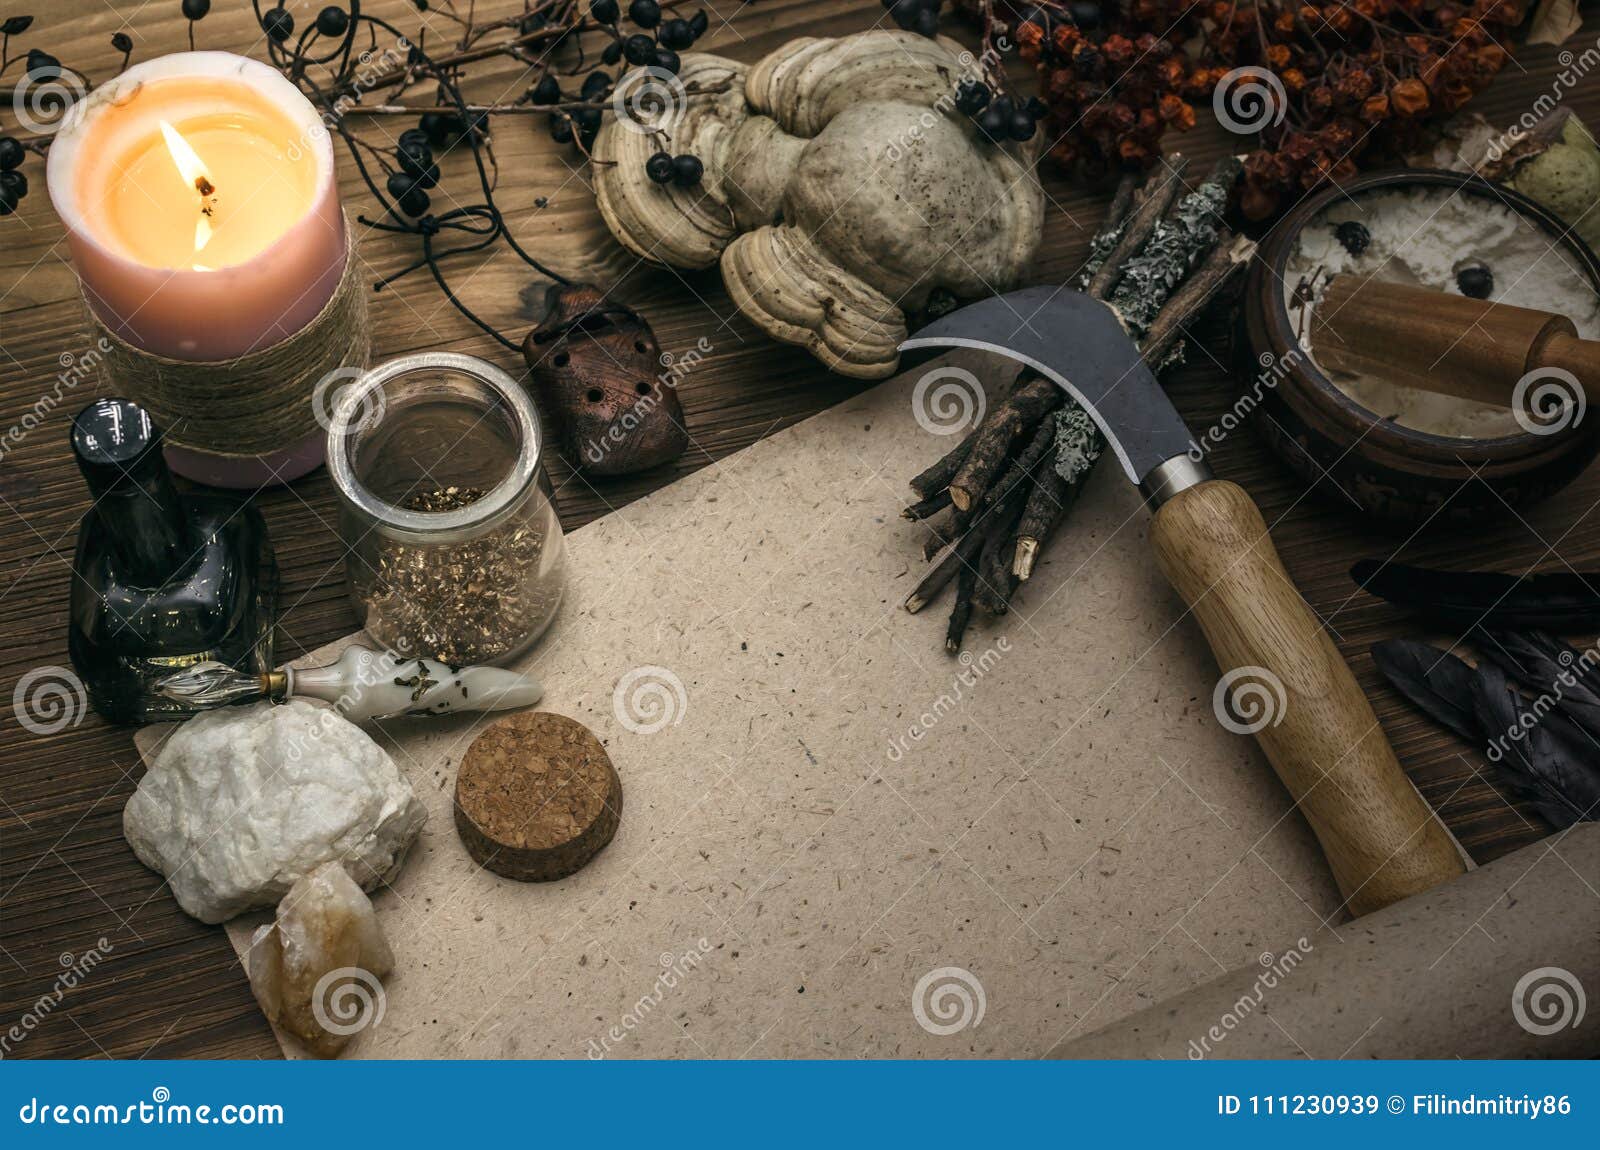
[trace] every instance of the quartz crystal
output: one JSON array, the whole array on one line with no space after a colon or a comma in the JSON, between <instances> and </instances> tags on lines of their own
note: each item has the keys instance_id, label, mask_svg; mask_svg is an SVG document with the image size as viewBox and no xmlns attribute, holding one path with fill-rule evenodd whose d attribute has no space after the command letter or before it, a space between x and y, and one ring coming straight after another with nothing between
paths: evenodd
<instances>
[{"instance_id":1,"label":"quartz crystal","mask_svg":"<svg viewBox=\"0 0 1600 1150\"><path fill-rule=\"evenodd\" d=\"M281 705L263 703L203 713L178 728L166 742L124 810L124 834L142 863L165 875L183 910L204 922L218 923L246 910L274 906L296 881L327 861L340 860L360 887L369 890L397 873L427 814L409 784L388 754L363 731L331 709L298 699Z\"/></svg>"},{"instance_id":2,"label":"quartz crystal","mask_svg":"<svg viewBox=\"0 0 1600 1150\"><path fill-rule=\"evenodd\" d=\"M303 1041L309 1050L321 1057L334 1057L355 1034L380 1022L385 1009L385 994L381 981L393 969L393 954L379 927L371 902L339 862L326 862L295 883L278 906L274 922L255 931L248 954L248 972L252 989L268 1020Z\"/></svg>"}]
</instances>

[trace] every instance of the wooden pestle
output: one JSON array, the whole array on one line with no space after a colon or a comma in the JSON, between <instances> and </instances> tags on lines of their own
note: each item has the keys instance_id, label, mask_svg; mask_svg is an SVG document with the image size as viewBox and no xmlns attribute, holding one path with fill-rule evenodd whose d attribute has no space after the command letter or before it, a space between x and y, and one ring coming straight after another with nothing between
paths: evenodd
<instances>
[{"instance_id":1,"label":"wooden pestle","mask_svg":"<svg viewBox=\"0 0 1600 1150\"><path fill-rule=\"evenodd\" d=\"M1536 371L1545 380L1560 380L1559 371L1575 377L1588 403L1600 402L1600 341L1580 339L1572 322L1562 315L1346 274L1333 277L1312 317L1312 344L1317 362L1324 368L1371 377L1486 404L1513 408L1519 381ZM1519 399L1537 398L1537 388L1525 386Z\"/></svg>"}]
</instances>

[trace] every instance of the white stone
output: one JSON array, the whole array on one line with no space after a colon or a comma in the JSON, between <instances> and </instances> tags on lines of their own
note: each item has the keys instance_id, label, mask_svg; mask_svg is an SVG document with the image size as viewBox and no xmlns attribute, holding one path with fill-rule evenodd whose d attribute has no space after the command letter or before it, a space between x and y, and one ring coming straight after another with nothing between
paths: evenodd
<instances>
[{"instance_id":1,"label":"white stone","mask_svg":"<svg viewBox=\"0 0 1600 1150\"><path fill-rule=\"evenodd\" d=\"M312 1052L326 1058L336 1055L355 1034L381 1021L386 1005L382 980L393 969L394 956L376 920L371 902L338 862L327 862L294 884L278 907L274 923L256 930L248 956L248 973L253 992L269 1020L302 1040Z\"/></svg>"},{"instance_id":2,"label":"white stone","mask_svg":"<svg viewBox=\"0 0 1600 1150\"><path fill-rule=\"evenodd\" d=\"M338 859L366 891L396 874L427 815L408 782L385 751L365 733L331 709L293 699L282 706L264 703L209 712L188 721L170 736L124 810L124 834L142 863L165 875L181 908L202 921L215 924L249 909L274 906L297 880L325 862Z\"/></svg>"}]
</instances>

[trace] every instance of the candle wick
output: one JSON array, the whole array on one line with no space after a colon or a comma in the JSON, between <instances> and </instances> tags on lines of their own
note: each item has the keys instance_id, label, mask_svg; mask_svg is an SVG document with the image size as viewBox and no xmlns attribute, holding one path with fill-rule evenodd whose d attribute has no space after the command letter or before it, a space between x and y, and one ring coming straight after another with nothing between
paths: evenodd
<instances>
[{"instance_id":1,"label":"candle wick","mask_svg":"<svg viewBox=\"0 0 1600 1150\"><path fill-rule=\"evenodd\" d=\"M215 192L215 188L208 178L203 175L196 178L195 185L197 189L203 197L211 197Z\"/></svg>"}]
</instances>

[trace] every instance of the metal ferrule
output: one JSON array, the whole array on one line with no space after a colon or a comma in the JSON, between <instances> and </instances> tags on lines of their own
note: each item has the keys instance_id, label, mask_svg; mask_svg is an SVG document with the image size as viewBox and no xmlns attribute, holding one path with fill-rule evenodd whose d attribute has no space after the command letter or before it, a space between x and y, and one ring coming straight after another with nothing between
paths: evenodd
<instances>
[{"instance_id":1,"label":"metal ferrule","mask_svg":"<svg viewBox=\"0 0 1600 1150\"><path fill-rule=\"evenodd\" d=\"M1183 491L1214 478L1213 473L1203 459L1196 460L1192 455L1185 454L1169 458L1154 468L1140 481L1139 488L1153 511Z\"/></svg>"}]
</instances>

